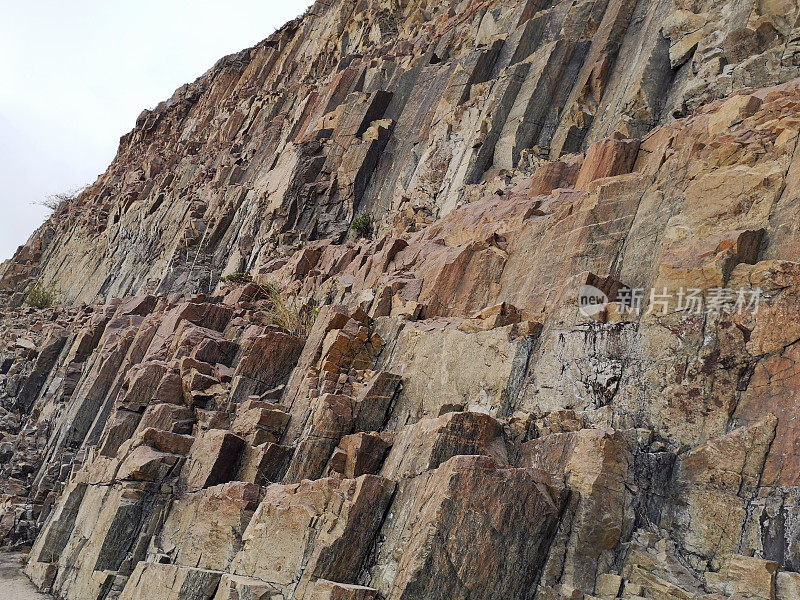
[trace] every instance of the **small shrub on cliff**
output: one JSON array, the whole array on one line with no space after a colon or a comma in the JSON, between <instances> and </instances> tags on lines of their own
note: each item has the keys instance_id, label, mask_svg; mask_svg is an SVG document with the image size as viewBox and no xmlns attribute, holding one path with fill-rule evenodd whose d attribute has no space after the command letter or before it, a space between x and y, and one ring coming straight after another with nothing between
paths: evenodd
<instances>
[{"instance_id":1,"label":"small shrub on cliff","mask_svg":"<svg viewBox=\"0 0 800 600\"><path fill-rule=\"evenodd\" d=\"M252 277L250 273L239 272L221 278L220 281L224 283L229 283L235 285L244 285L248 283L252 282Z\"/></svg>"},{"instance_id":2,"label":"small shrub on cliff","mask_svg":"<svg viewBox=\"0 0 800 600\"><path fill-rule=\"evenodd\" d=\"M373 228L373 224L371 216L367 213L363 213L354 219L351 225L351 229L357 237L371 239Z\"/></svg>"},{"instance_id":3,"label":"small shrub on cliff","mask_svg":"<svg viewBox=\"0 0 800 600\"><path fill-rule=\"evenodd\" d=\"M47 208L50 212L54 213L64 204L75 200L89 186L82 186L65 192L49 195L39 201L34 202L33 204Z\"/></svg>"},{"instance_id":4,"label":"small shrub on cliff","mask_svg":"<svg viewBox=\"0 0 800 600\"><path fill-rule=\"evenodd\" d=\"M25 302L28 306L39 309L43 309L52 307L56 303L57 293L52 283L46 287L39 283L35 283L28 291Z\"/></svg>"}]
</instances>

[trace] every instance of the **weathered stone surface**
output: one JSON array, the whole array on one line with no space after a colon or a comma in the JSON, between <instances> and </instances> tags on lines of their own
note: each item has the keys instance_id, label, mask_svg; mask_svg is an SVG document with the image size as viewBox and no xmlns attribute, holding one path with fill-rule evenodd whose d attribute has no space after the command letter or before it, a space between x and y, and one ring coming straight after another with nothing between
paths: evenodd
<instances>
[{"instance_id":1,"label":"weathered stone surface","mask_svg":"<svg viewBox=\"0 0 800 600\"><path fill-rule=\"evenodd\" d=\"M58 555L52 555L52 549L45 544L34 546L26 570L33 577L45 577L41 584L52 591L54 595L72 600L97 599L103 597L120 571L130 573L138 561L144 559L144 549L137 543L141 534L151 528L150 519L158 519L157 514L166 502L166 498L152 499L133 488L98 486L84 487L79 484L68 489L66 503L74 514L64 523L54 518L45 527L43 541L53 532L60 548ZM47 564L55 564L56 568L50 571L42 568ZM68 498L74 494L79 495L71 503Z\"/></svg>"},{"instance_id":2,"label":"weathered stone surface","mask_svg":"<svg viewBox=\"0 0 800 600\"><path fill-rule=\"evenodd\" d=\"M247 342L249 347L246 355L237 367L234 376L232 398L233 402L243 402L254 394L258 395L286 383L300 355L303 345L302 339L282 331L272 330Z\"/></svg>"},{"instance_id":3,"label":"weathered stone surface","mask_svg":"<svg viewBox=\"0 0 800 600\"><path fill-rule=\"evenodd\" d=\"M516 469L499 465L490 457L455 457L400 489L384 525L376 563L372 570L372 583L385 598L468 598L478 594L488 598L514 597L527 592L539 576L557 522L562 500L560 489L551 485L549 477L533 469Z\"/></svg>"},{"instance_id":4,"label":"weathered stone surface","mask_svg":"<svg viewBox=\"0 0 800 600\"><path fill-rule=\"evenodd\" d=\"M375 433L369 434L363 432L343 437L330 459L330 468L333 472L340 473L347 478L355 478L365 474L375 474L379 473L391 444Z\"/></svg>"},{"instance_id":5,"label":"weathered stone surface","mask_svg":"<svg viewBox=\"0 0 800 600\"><path fill-rule=\"evenodd\" d=\"M222 574L218 572L208 571L200 569L173 565L140 562L132 574L120 596L120 600L148 600L156 598L167 600L209 600L214 597Z\"/></svg>"},{"instance_id":6,"label":"weathered stone surface","mask_svg":"<svg viewBox=\"0 0 800 600\"><path fill-rule=\"evenodd\" d=\"M325 394L319 398L313 407L312 421L306 435L303 435L297 444L297 449L290 464L285 478L285 482L296 482L306 479L317 479L322 476L325 467L339 441L353 429L353 400L350 396L330 394Z\"/></svg>"},{"instance_id":7,"label":"weathered stone surface","mask_svg":"<svg viewBox=\"0 0 800 600\"><path fill-rule=\"evenodd\" d=\"M571 494L556 539L566 549L563 554L554 553L549 557L543 580L555 584L567 585L587 593L593 593L598 575L613 564L613 553L620 541L629 535L635 518L633 500L626 487L633 483L633 457L624 436L612 430L583 429L575 432L556 433L525 443L522 448L522 462L524 466L538 468L548 473L557 481L563 480Z\"/></svg>"},{"instance_id":8,"label":"weathered stone surface","mask_svg":"<svg viewBox=\"0 0 800 600\"><path fill-rule=\"evenodd\" d=\"M235 477L241 456L246 444L244 440L229 431L214 429L210 429L196 439L190 452L186 465L186 484L189 490L198 490L230 481Z\"/></svg>"},{"instance_id":9,"label":"weathered stone surface","mask_svg":"<svg viewBox=\"0 0 800 600\"><path fill-rule=\"evenodd\" d=\"M270 228L297 229L318 238L343 237L352 216L365 209L396 209L407 198L435 209L451 210L463 196L465 185L477 183L490 168L514 169L523 164L525 151L535 146L558 154L578 151L616 132L638 138L673 116L685 116L701 104L744 88L783 83L799 75L793 31L794 3L697 3L689 7L668 2L649 5L628 1L590 2L577 9L564 2L540 3L487 0L450 9L420 0L400 6L323 4L253 48L227 58L193 84L180 88L169 102L142 114L107 173L80 198L81 218L64 219L68 206L2 270L12 290L41 262L45 279L59 278L69 299L91 300L111 273L127 272L102 290L115 297L149 287L164 291L208 285L208 266L231 273L240 265L268 265L270 258L260 256ZM125 244L100 257L99 249L134 224L141 214L148 224ZM57 273L57 265L84 247L93 248L68 272ZM200 187L189 210L178 211L173 201ZM231 301L251 301L258 298L251 286ZM314 270L307 260L294 268ZM254 90L274 90L262 98ZM735 119L747 114L731 108ZM144 147L152 153L139 160ZM255 215L267 215L263 225ZM247 155L248 165L236 161Z\"/></svg>"},{"instance_id":10,"label":"weathered stone surface","mask_svg":"<svg viewBox=\"0 0 800 600\"><path fill-rule=\"evenodd\" d=\"M144 412L139 423L139 428L151 428L162 431L170 431L177 434L187 434L191 433L194 420L194 414L189 408L172 404L151 404Z\"/></svg>"},{"instance_id":11,"label":"weathered stone surface","mask_svg":"<svg viewBox=\"0 0 800 600\"><path fill-rule=\"evenodd\" d=\"M178 462L178 457L173 454L159 451L149 446L142 445L135 448L129 452L120 465L116 477L121 480L144 481L151 481L156 482L164 479Z\"/></svg>"},{"instance_id":12,"label":"weathered stone surface","mask_svg":"<svg viewBox=\"0 0 800 600\"><path fill-rule=\"evenodd\" d=\"M800 598L800 574L792 572L778 572L776 579L776 592L775 594L776 600L793 600L796 598Z\"/></svg>"},{"instance_id":13,"label":"weathered stone surface","mask_svg":"<svg viewBox=\"0 0 800 600\"><path fill-rule=\"evenodd\" d=\"M399 431L396 435L392 449L381 474L391 479L397 479L414 477L426 471L437 468L442 463L457 455L484 455L492 457L501 465L509 463L501 425L494 419L486 414L465 412L452 412L435 419L424 419Z\"/></svg>"},{"instance_id":14,"label":"weathered stone surface","mask_svg":"<svg viewBox=\"0 0 800 600\"><path fill-rule=\"evenodd\" d=\"M260 488L252 483L233 482L207 488L179 499L172 506L168 517L154 543L156 547L151 549L152 553L169 556L172 564L192 566L203 569L225 570L241 547L242 535L259 503L260 497Z\"/></svg>"},{"instance_id":15,"label":"weathered stone surface","mask_svg":"<svg viewBox=\"0 0 800 600\"><path fill-rule=\"evenodd\" d=\"M630 173L634 165L639 147L639 140L611 139L598 142L590 147L587 154L574 186L578 190L588 190L590 185L597 180Z\"/></svg>"},{"instance_id":16,"label":"weathered stone surface","mask_svg":"<svg viewBox=\"0 0 800 600\"><path fill-rule=\"evenodd\" d=\"M769 600L775 598L776 584L775 580L778 567L776 563L748 556L734 555L730 559L724 570L719 573L709 573L707 579L712 587L725 594L729 594L739 598L748 598Z\"/></svg>"},{"instance_id":17,"label":"weathered stone surface","mask_svg":"<svg viewBox=\"0 0 800 600\"><path fill-rule=\"evenodd\" d=\"M325 479L286 486L273 485L267 488L266 494L243 536L243 548L233 561L232 573L257 578L273 584L285 594L295 593L301 596L311 581L317 578L351 582L355 580L369 551L370 545L382 522L394 489L394 483L376 476L366 475L354 480Z\"/></svg>"},{"instance_id":18,"label":"weathered stone surface","mask_svg":"<svg viewBox=\"0 0 800 600\"><path fill-rule=\"evenodd\" d=\"M693 553L717 564L728 554L735 554L742 545L742 531L749 498L754 498L770 444L774 440L776 420L773 416L755 425L735 430L725 436L708 441L689 452L678 460L674 481L676 497L665 515L664 525L674 531L674 537Z\"/></svg>"},{"instance_id":19,"label":"weathered stone surface","mask_svg":"<svg viewBox=\"0 0 800 600\"><path fill-rule=\"evenodd\" d=\"M423 323L404 326L397 335L397 342L385 361L386 369L403 376L403 388L393 408L390 425L423 418L437 417L444 410L483 410L496 415L506 410L515 391L514 382L530 351L530 340L526 337L516 337L512 327L473 333L462 332L448 323Z\"/></svg>"},{"instance_id":20,"label":"weathered stone surface","mask_svg":"<svg viewBox=\"0 0 800 600\"><path fill-rule=\"evenodd\" d=\"M377 596L377 591L368 587L353 585L336 583L324 580L318 580L314 583L313 592L307 596L310 600L374 600Z\"/></svg>"},{"instance_id":21,"label":"weathered stone surface","mask_svg":"<svg viewBox=\"0 0 800 600\"><path fill-rule=\"evenodd\" d=\"M267 442L258 446L247 446L241 458L236 479L261 485L265 485L282 481L287 470L293 453L292 448Z\"/></svg>"},{"instance_id":22,"label":"weathered stone surface","mask_svg":"<svg viewBox=\"0 0 800 600\"><path fill-rule=\"evenodd\" d=\"M258 579L244 577L227 574L223 574L213 600L280 600L285 597L272 585Z\"/></svg>"},{"instance_id":23,"label":"weathered stone surface","mask_svg":"<svg viewBox=\"0 0 800 600\"><path fill-rule=\"evenodd\" d=\"M249 440L252 444L257 445L267 442L276 442L280 440L290 417L284 410L263 408L252 408L245 411L240 411L231 426L231 432Z\"/></svg>"},{"instance_id":24,"label":"weathered stone surface","mask_svg":"<svg viewBox=\"0 0 800 600\"><path fill-rule=\"evenodd\" d=\"M25 412L30 411L45 382L46 378L55 365L68 337L64 331L54 331L45 340L31 372L17 396L17 401Z\"/></svg>"}]
</instances>

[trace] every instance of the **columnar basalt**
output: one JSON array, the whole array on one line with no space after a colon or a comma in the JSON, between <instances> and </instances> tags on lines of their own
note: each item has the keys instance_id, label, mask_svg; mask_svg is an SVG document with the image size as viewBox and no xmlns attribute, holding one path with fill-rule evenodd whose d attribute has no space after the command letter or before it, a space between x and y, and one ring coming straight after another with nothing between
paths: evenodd
<instances>
[{"instance_id":1,"label":"columnar basalt","mask_svg":"<svg viewBox=\"0 0 800 600\"><path fill-rule=\"evenodd\" d=\"M458 2L322 0L258 46L229 57L138 120L108 171L78 198L64 205L0 270L3 316L0 334L0 545L30 549L25 572L39 588L65 600L610 599L800 599L800 463L796 452L800 403L800 8L796 1L476 0ZM64 306L36 309L24 306L26 291L34 283L59 289ZM588 311L578 296L583 288L605 299Z\"/></svg>"}]
</instances>

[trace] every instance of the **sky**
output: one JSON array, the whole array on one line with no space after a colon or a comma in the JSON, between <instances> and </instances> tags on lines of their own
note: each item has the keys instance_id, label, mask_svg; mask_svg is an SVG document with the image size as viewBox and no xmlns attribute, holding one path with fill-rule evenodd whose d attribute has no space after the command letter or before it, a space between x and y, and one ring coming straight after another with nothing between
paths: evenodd
<instances>
[{"instance_id":1,"label":"sky","mask_svg":"<svg viewBox=\"0 0 800 600\"><path fill-rule=\"evenodd\" d=\"M139 114L171 96L176 88L199 77L223 56L256 44L288 21L300 15L313 3L309 0L0 0L0 197L0 261L10 257L49 215L48 209L34 204L52 194L69 191L93 182L106 169L116 153L120 137L132 129Z\"/></svg>"}]
</instances>

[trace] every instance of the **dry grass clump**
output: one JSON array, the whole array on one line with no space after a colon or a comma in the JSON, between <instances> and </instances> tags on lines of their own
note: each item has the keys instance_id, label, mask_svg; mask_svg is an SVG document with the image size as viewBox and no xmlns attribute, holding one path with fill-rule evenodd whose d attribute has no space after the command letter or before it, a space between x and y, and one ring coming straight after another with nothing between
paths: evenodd
<instances>
[{"instance_id":1,"label":"dry grass clump","mask_svg":"<svg viewBox=\"0 0 800 600\"><path fill-rule=\"evenodd\" d=\"M280 327L300 337L307 337L317 317L319 310L315 304L302 302L296 295L288 294L274 285L261 286L267 298L264 312L267 324Z\"/></svg>"},{"instance_id":2,"label":"dry grass clump","mask_svg":"<svg viewBox=\"0 0 800 600\"><path fill-rule=\"evenodd\" d=\"M220 278L223 284L230 287L238 287L250 284L257 286L258 290L252 297L260 298L258 314L260 322L264 325L280 327L300 337L307 337L317 317L319 310L315 303L301 301L296 294L291 294L272 284L257 284L250 273L237 273Z\"/></svg>"}]
</instances>

